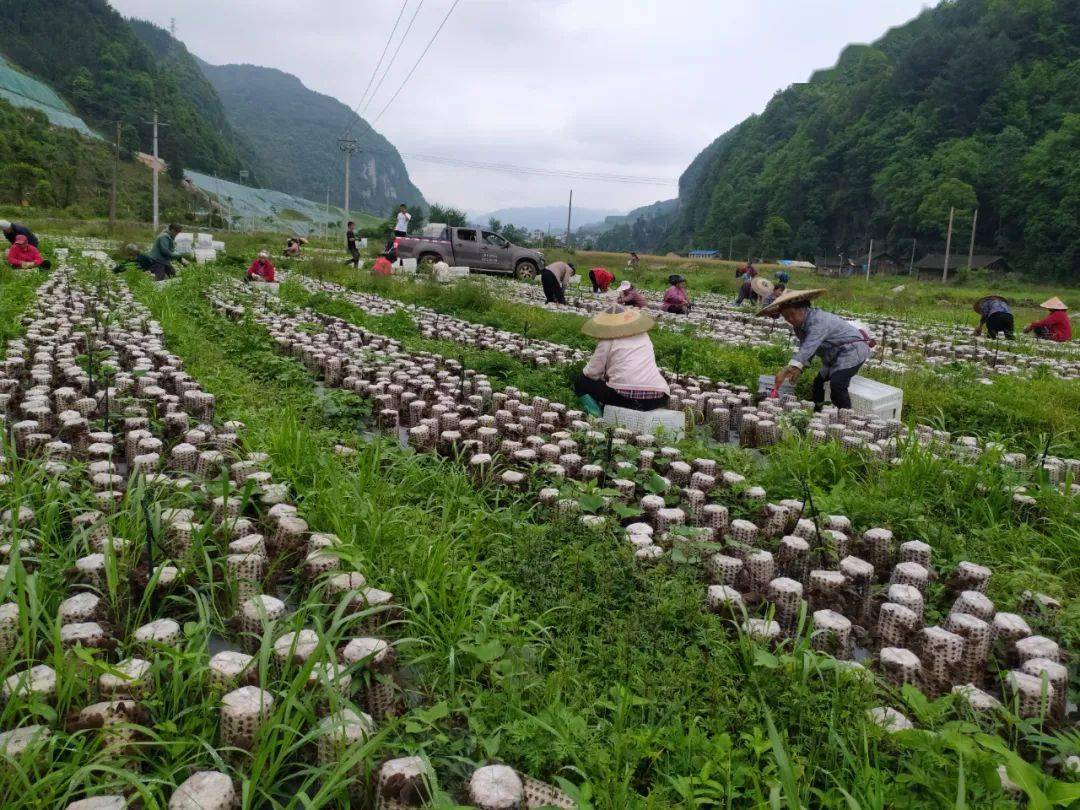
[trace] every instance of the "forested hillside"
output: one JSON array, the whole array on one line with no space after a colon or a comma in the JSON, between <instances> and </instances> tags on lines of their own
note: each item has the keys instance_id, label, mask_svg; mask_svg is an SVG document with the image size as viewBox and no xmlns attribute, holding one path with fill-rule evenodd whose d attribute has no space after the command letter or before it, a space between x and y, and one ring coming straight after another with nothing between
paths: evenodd
<instances>
[{"instance_id":1,"label":"forested hillside","mask_svg":"<svg viewBox=\"0 0 1080 810\"><path fill-rule=\"evenodd\" d=\"M947 0L869 46L848 46L835 66L776 94L764 110L718 138L692 163L680 180L680 208L661 243L665 249L726 248L733 237L737 252L809 258L824 251L864 252L871 237L904 254L915 239L928 250L943 248L950 206L957 208L954 250L966 251L973 209L978 208L977 244L986 251L1005 254L1019 270L1077 278L1080 274L1080 4L1073 0Z\"/></svg>"},{"instance_id":2,"label":"forested hillside","mask_svg":"<svg viewBox=\"0 0 1080 810\"><path fill-rule=\"evenodd\" d=\"M111 137L117 120L123 120L123 143L127 149L149 151L151 144L150 128L145 124L157 107L170 126L162 130L160 152L178 174L184 166L211 172L235 173L240 167L239 153L228 132L220 129L216 122L220 109L208 98L206 106L198 105L181 91L179 80L138 40L129 24L103 0L0 0L0 51L19 67L44 80L63 96L92 127Z\"/></svg>"},{"instance_id":3,"label":"forested hillside","mask_svg":"<svg viewBox=\"0 0 1080 810\"><path fill-rule=\"evenodd\" d=\"M45 209L61 209L71 216L86 218L104 218L108 216L112 173L113 151L105 141L82 136L76 130L52 126L43 112L15 107L0 98L0 164L5 168L0 174L0 205L29 205L33 207L23 214L7 208L8 217L35 216ZM122 161L119 166L117 214L119 219L149 219L151 209L150 169L138 162ZM161 185L162 218L180 215L187 210L189 196L172 184L164 181Z\"/></svg>"},{"instance_id":4,"label":"forested hillside","mask_svg":"<svg viewBox=\"0 0 1080 810\"><path fill-rule=\"evenodd\" d=\"M297 77L279 70L251 65L210 65L200 61L200 66L222 100L230 124L252 151L261 167L262 184L316 201L324 200L329 189L333 203L341 205L345 163L336 143L352 119L352 111L336 99L309 90ZM425 198L410 180L405 165L394 146L360 119L352 126L352 136L360 142L360 152L354 155L351 167L351 208L386 217L400 201L426 210Z\"/></svg>"}]
</instances>

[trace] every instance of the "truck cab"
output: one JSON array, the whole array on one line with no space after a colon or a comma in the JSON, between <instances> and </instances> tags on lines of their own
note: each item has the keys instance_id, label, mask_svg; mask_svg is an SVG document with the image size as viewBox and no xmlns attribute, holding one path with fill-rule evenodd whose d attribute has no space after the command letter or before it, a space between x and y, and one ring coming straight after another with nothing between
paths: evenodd
<instances>
[{"instance_id":1,"label":"truck cab","mask_svg":"<svg viewBox=\"0 0 1080 810\"><path fill-rule=\"evenodd\" d=\"M471 271L505 273L512 274L521 279L533 279L544 266L544 257L540 251L516 245L493 231L479 226L450 226L443 223L427 224L419 236L400 237L394 241L398 258L416 258L420 265L430 265L437 261L444 261L451 266L468 266Z\"/></svg>"}]
</instances>

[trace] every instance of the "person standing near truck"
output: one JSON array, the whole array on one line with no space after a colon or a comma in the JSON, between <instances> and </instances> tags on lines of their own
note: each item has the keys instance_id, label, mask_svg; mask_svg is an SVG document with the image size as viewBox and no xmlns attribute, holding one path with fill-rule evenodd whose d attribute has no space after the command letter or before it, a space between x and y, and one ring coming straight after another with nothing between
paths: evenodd
<instances>
[{"instance_id":1,"label":"person standing near truck","mask_svg":"<svg viewBox=\"0 0 1080 810\"><path fill-rule=\"evenodd\" d=\"M351 264L354 268L358 267L360 256L355 233L355 222L349 221L347 224L346 240L347 244L347 250L351 258L344 263Z\"/></svg>"},{"instance_id":2,"label":"person standing near truck","mask_svg":"<svg viewBox=\"0 0 1080 810\"><path fill-rule=\"evenodd\" d=\"M412 215L407 211L407 207L403 202L399 207L396 217L396 221L394 235L396 237L402 237L407 236L408 225Z\"/></svg>"}]
</instances>

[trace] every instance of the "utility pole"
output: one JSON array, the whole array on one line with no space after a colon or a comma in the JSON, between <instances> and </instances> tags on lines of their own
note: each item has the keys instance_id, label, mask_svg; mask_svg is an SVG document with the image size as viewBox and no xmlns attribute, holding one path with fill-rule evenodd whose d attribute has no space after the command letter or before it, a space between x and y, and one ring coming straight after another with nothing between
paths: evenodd
<instances>
[{"instance_id":1,"label":"utility pole","mask_svg":"<svg viewBox=\"0 0 1080 810\"><path fill-rule=\"evenodd\" d=\"M970 273L973 257L973 253L975 241L978 213L978 209L976 208L973 215L968 257L967 264L967 269Z\"/></svg>"},{"instance_id":2,"label":"utility pole","mask_svg":"<svg viewBox=\"0 0 1080 810\"><path fill-rule=\"evenodd\" d=\"M733 257L733 234L729 236L729 250L727 254L727 259L730 261Z\"/></svg>"},{"instance_id":3,"label":"utility pole","mask_svg":"<svg viewBox=\"0 0 1080 810\"><path fill-rule=\"evenodd\" d=\"M111 233L114 228L116 217L118 168L122 122L117 120L116 125L116 136L111 187L109 217L109 228Z\"/></svg>"},{"instance_id":4,"label":"utility pole","mask_svg":"<svg viewBox=\"0 0 1080 810\"><path fill-rule=\"evenodd\" d=\"M915 256L917 240L913 239L912 249L909 264L909 277L913 272L913 264Z\"/></svg>"},{"instance_id":5,"label":"utility pole","mask_svg":"<svg viewBox=\"0 0 1080 810\"><path fill-rule=\"evenodd\" d=\"M344 187L344 212L346 223L349 219L350 215L350 166L352 154L359 150L359 143L356 139L348 138L342 138L338 140L338 146L345 156Z\"/></svg>"},{"instance_id":6,"label":"utility pole","mask_svg":"<svg viewBox=\"0 0 1080 810\"><path fill-rule=\"evenodd\" d=\"M870 278L870 271L873 253L873 246L874 240L871 238L870 242L867 263L866 278L867 282Z\"/></svg>"},{"instance_id":7,"label":"utility pole","mask_svg":"<svg viewBox=\"0 0 1080 810\"><path fill-rule=\"evenodd\" d=\"M566 243L568 249L570 246L571 221L572 205L572 197L573 193L571 188L570 193L568 207L568 214L566 236Z\"/></svg>"},{"instance_id":8,"label":"utility pole","mask_svg":"<svg viewBox=\"0 0 1080 810\"><path fill-rule=\"evenodd\" d=\"M159 168L158 145L158 131L159 125L158 112L155 108L153 120L153 156L154 160L153 171L153 187L152 191L153 199L153 230L156 236L159 226Z\"/></svg>"},{"instance_id":9,"label":"utility pole","mask_svg":"<svg viewBox=\"0 0 1080 810\"><path fill-rule=\"evenodd\" d=\"M947 241L943 269L942 281L946 282L948 277L948 273L950 257L952 232L955 207L950 207L950 211L947 235Z\"/></svg>"}]
</instances>

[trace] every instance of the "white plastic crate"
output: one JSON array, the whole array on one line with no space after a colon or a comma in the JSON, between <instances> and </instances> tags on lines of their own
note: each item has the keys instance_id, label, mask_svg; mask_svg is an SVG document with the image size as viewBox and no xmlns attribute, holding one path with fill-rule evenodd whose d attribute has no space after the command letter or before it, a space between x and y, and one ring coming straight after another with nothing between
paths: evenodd
<instances>
[{"instance_id":1,"label":"white plastic crate","mask_svg":"<svg viewBox=\"0 0 1080 810\"><path fill-rule=\"evenodd\" d=\"M874 415L886 419L900 419L903 400L903 390L871 379L856 376L850 382L849 391L853 411L858 414ZM830 386L826 383L825 390L826 398L831 401Z\"/></svg>"},{"instance_id":2,"label":"white plastic crate","mask_svg":"<svg viewBox=\"0 0 1080 810\"><path fill-rule=\"evenodd\" d=\"M411 273L416 272L417 266L417 260L414 258L399 258L394 263L394 268L397 270Z\"/></svg>"},{"instance_id":3,"label":"white plastic crate","mask_svg":"<svg viewBox=\"0 0 1080 810\"><path fill-rule=\"evenodd\" d=\"M451 283L461 278L467 278L469 275L469 266L452 266L450 267L437 269L435 275L436 280L442 283Z\"/></svg>"},{"instance_id":4,"label":"white plastic crate","mask_svg":"<svg viewBox=\"0 0 1080 810\"><path fill-rule=\"evenodd\" d=\"M680 440L685 435L685 414L680 411L665 409L657 409L650 411L641 411L608 405L604 409L604 413L601 420L605 423L629 429L642 434L653 434L658 428L663 428L666 434Z\"/></svg>"}]
</instances>

